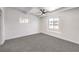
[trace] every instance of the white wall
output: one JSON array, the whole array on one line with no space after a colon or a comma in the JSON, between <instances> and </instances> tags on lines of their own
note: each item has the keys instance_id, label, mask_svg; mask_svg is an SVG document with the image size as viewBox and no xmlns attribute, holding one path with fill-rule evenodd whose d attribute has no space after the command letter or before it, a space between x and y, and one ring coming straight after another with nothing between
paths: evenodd
<instances>
[{"instance_id":1,"label":"white wall","mask_svg":"<svg viewBox=\"0 0 79 59\"><path fill-rule=\"evenodd\" d=\"M25 15L21 12L17 10L9 8L5 8L5 36L6 40L9 39L10 39L18 37L25 36L37 33L39 33L39 21L37 17L32 15L28 15L29 21L28 25L27 23L25 24L21 24L19 23L19 19L22 15L23 16ZM26 16L27 16L27 15L26 14Z\"/></svg>"},{"instance_id":2,"label":"white wall","mask_svg":"<svg viewBox=\"0 0 79 59\"><path fill-rule=\"evenodd\" d=\"M43 18L41 21L42 24L41 31L42 32L46 34L60 38L66 40L71 41L75 43L78 43L79 45L79 8L74 9L65 11L59 13L53 14L50 16ZM60 28L61 33L49 32L48 29L48 19L52 17L59 17L60 19L60 24L61 30Z\"/></svg>"},{"instance_id":3,"label":"white wall","mask_svg":"<svg viewBox=\"0 0 79 59\"><path fill-rule=\"evenodd\" d=\"M0 9L0 42L1 44L2 36L2 24L1 13L2 13Z\"/></svg>"}]
</instances>

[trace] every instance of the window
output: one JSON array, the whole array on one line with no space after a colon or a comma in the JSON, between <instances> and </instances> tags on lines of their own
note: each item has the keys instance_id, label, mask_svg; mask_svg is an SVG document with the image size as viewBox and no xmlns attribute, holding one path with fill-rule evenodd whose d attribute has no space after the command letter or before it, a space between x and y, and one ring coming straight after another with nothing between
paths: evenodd
<instances>
[{"instance_id":1,"label":"window","mask_svg":"<svg viewBox=\"0 0 79 59\"><path fill-rule=\"evenodd\" d=\"M19 21L21 23L28 23L29 21L25 16L24 18L20 18Z\"/></svg>"},{"instance_id":2,"label":"window","mask_svg":"<svg viewBox=\"0 0 79 59\"><path fill-rule=\"evenodd\" d=\"M58 31L59 29L59 18L50 18L49 21L49 29L54 31Z\"/></svg>"}]
</instances>

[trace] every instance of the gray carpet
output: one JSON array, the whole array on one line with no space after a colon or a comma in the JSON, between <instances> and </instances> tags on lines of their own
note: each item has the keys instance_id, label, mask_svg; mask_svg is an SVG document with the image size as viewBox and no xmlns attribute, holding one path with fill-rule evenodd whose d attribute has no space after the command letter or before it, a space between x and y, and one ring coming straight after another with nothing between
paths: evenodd
<instances>
[{"instance_id":1,"label":"gray carpet","mask_svg":"<svg viewBox=\"0 0 79 59\"><path fill-rule=\"evenodd\" d=\"M2 46L0 46L0 52L79 52L79 45L74 43L70 42L60 39L53 37L45 34L39 33L41 34L36 34L32 35L19 38L17 38L10 40L6 41L4 45Z\"/></svg>"}]
</instances>

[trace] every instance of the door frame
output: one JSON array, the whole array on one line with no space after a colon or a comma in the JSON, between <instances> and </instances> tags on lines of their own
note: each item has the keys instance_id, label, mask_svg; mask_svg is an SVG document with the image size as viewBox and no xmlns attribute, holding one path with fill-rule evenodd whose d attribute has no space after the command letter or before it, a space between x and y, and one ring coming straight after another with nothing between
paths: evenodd
<instances>
[{"instance_id":1,"label":"door frame","mask_svg":"<svg viewBox=\"0 0 79 59\"><path fill-rule=\"evenodd\" d=\"M4 17L4 8L1 7L0 9L1 11L1 40L0 45L3 45L5 41L5 28Z\"/></svg>"}]
</instances>

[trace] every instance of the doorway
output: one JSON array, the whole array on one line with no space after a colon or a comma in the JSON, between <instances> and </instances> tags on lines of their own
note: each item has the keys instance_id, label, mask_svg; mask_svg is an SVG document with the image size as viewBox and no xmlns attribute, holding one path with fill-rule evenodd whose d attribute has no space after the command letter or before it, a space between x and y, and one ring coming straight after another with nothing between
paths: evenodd
<instances>
[{"instance_id":1,"label":"doorway","mask_svg":"<svg viewBox=\"0 0 79 59\"><path fill-rule=\"evenodd\" d=\"M3 14L3 10L4 9L0 8L0 44L1 46L4 42L4 23Z\"/></svg>"}]
</instances>

